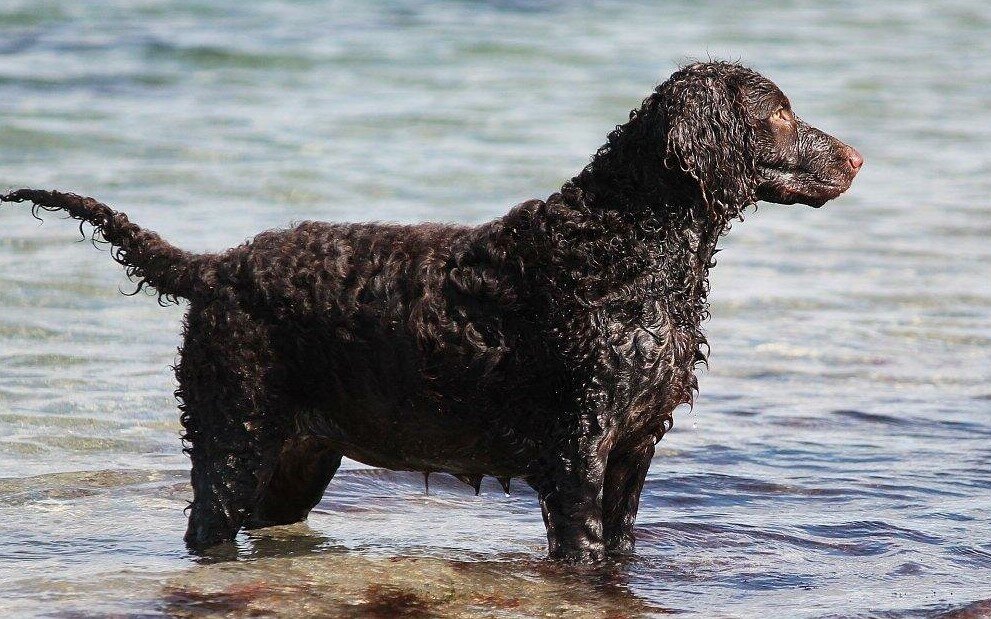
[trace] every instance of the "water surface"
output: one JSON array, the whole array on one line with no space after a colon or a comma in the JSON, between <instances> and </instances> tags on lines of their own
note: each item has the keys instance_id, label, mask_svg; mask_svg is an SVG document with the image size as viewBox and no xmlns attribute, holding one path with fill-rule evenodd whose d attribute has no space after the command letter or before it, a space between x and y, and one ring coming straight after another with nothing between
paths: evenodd
<instances>
[{"instance_id":1,"label":"water surface","mask_svg":"<svg viewBox=\"0 0 991 619\"><path fill-rule=\"evenodd\" d=\"M180 453L172 374L182 309L118 294L132 287L106 253L78 242L74 225L50 216L42 227L18 206L0 207L0 605L5 615L324 613L332 615L631 616L669 613L738 616L977 616L991 611L991 514L991 5L981 1L692 3L426 2L8 0L0 5L0 186L53 186L98 196L190 251L236 245L258 231L303 219L483 222L528 197L545 197L583 166L605 135L661 79L690 58L742 59L780 83L801 116L860 148L868 162L850 193L821 210L763 205L729 233L712 279L711 361L695 411L682 410L652 465L642 501L636 559L598 571L573 573L543 561L543 530L534 495L518 483L509 498L489 479L480 495L436 475L426 496L419 476L347 464L307 523L241 535L232 561L198 562L182 548L189 462Z\"/></svg>"}]
</instances>

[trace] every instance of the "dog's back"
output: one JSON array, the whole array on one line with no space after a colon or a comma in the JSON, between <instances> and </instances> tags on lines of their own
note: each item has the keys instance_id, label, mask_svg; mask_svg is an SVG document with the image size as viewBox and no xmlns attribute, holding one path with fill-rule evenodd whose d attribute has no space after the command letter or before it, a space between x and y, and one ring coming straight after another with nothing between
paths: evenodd
<instances>
[{"instance_id":1,"label":"dog's back","mask_svg":"<svg viewBox=\"0 0 991 619\"><path fill-rule=\"evenodd\" d=\"M539 410L547 384L539 379L549 368L536 365L532 345L519 339L519 322L531 323L535 316L520 313L527 304L518 299L519 270L492 258L491 226L472 227L448 225L336 224L306 222L290 229L262 233L249 243L219 255L212 266L218 285L237 292L229 301L261 324L281 367L287 368L278 388L285 411L301 429L331 441L344 454L364 462L396 469L445 471L460 474L520 475L526 467L521 452L535 449L532 430L520 431ZM190 312L217 311L217 299L191 305Z\"/></svg>"}]
</instances>

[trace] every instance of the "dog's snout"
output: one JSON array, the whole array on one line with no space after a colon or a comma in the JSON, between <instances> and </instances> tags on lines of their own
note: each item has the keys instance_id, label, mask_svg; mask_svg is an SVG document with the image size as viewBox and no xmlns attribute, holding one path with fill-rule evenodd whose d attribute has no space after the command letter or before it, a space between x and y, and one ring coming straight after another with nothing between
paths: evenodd
<instances>
[{"instance_id":1,"label":"dog's snout","mask_svg":"<svg viewBox=\"0 0 991 619\"><path fill-rule=\"evenodd\" d=\"M846 149L846 153L847 161L854 173L858 172L864 162L864 160L862 156L855 148L847 146Z\"/></svg>"}]
</instances>

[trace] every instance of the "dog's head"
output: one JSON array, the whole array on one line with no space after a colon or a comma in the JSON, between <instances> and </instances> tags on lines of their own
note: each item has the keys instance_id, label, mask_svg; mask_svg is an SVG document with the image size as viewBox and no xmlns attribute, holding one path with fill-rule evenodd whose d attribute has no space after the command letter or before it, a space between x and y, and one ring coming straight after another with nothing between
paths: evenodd
<instances>
[{"instance_id":1,"label":"dog's head","mask_svg":"<svg viewBox=\"0 0 991 619\"><path fill-rule=\"evenodd\" d=\"M847 190L863 163L863 158L854 148L802 121L794 113L788 99L776 85L756 72L736 64L714 62L692 64L674 73L647 101L656 105L664 119L658 126L666 134L659 137L665 141L665 167L683 172L697 184L705 201L716 211L733 213L750 202L761 200L785 204L801 203L818 207Z\"/></svg>"}]
</instances>

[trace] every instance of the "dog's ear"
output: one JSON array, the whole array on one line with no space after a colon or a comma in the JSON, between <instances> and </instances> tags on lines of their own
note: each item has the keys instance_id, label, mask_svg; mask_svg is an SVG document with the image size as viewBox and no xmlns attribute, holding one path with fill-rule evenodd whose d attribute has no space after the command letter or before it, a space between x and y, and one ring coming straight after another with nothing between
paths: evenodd
<instances>
[{"instance_id":1,"label":"dog's ear","mask_svg":"<svg viewBox=\"0 0 991 619\"><path fill-rule=\"evenodd\" d=\"M723 217L736 215L746 205L753 202L757 184L753 128L745 120L739 90L718 73L701 73L692 66L677 72L656 91L665 121L662 125L666 131L664 165L670 169L680 170L696 182L703 200L714 215Z\"/></svg>"}]
</instances>

